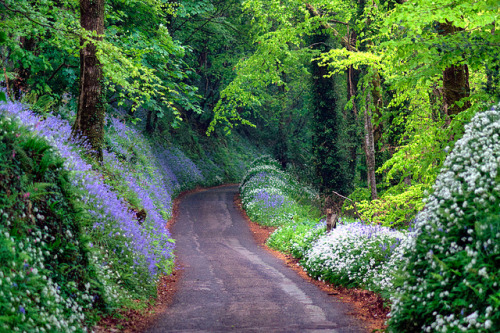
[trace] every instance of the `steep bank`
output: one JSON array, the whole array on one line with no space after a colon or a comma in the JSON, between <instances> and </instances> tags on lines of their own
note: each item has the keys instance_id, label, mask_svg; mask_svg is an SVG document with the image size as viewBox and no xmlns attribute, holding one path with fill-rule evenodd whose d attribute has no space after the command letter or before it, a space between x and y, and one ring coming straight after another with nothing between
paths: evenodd
<instances>
[{"instance_id":1,"label":"steep bank","mask_svg":"<svg viewBox=\"0 0 500 333\"><path fill-rule=\"evenodd\" d=\"M102 164L91 161L71 136L70 117L62 113L37 115L20 103L8 102L0 105L1 120L2 168L0 192L2 261L0 281L0 296L2 300L2 329L10 330L16 328L37 331L60 329L67 331L83 331L90 327L104 315L114 314L120 308L142 308L156 296L156 283L162 274L169 274L172 269L174 242L165 226L172 212L172 199L183 190L199 186L208 186L241 177L236 171L243 172L245 163L256 151L243 139L239 142L226 140L226 146L212 145L211 154L205 152L196 159L187 157L193 153L184 147L143 135L141 131L119 119L119 114L107 119L106 147Z\"/></svg>"}]
</instances>

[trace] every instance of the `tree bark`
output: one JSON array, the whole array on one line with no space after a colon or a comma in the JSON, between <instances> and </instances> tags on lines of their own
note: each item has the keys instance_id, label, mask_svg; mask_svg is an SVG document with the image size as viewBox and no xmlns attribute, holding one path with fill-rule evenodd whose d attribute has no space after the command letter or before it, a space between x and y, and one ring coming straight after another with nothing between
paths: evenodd
<instances>
[{"instance_id":1,"label":"tree bark","mask_svg":"<svg viewBox=\"0 0 500 333\"><path fill-rule=\"evenodd\" d=\"M103 74L102 67L97 57L97 50L96 45L81 38L80 63L80 91L78 102L77 116L73 128L73 136L79 138L85 138L90 145L92 150L91 155L101 161L103 157L102 149L104 136L104 121L105 113L103 101ZM104 33L104 0L80 0L81 26L89 32L94 33L101 37ZM99 41L102 37L97 38Z\"/></svg>"},{"instance_id":2,"label":"tree bark","mask_svg":"<svg viewBox=\"0 0 500 333\"><path fill-rule=\"evenodd\" d=\"M352 192L353 182L353 176L349 171L349 157L346 143L348 139L343 113L336 90L338 89L338 76L328 77L329 71L327 66L322 66L318 60L312 60L311 65L311 110L312 117L311 121L313 152L313 163L315 167L320 190L324 195L329 196L332 189L345 196ZM320 29L310 36L310 44L314 45L313 48L323 53L329 50L328 42L330 35ZM336 206L337 196L332 204Z\"/></svg>"},{"instance_id":3,"label":"tree bark","mask_svg":"<svg viewBox=\"0 0 500 333\"><path fill-rule=\"evenodd\" d=\"M472 105L467 100L461 107L455 103L462 99L470 96L469 77L468 66L464 64L465 65L452 66L445 69L443 73L443 85L444 99L446 112L449 117L454 116L467 109Z\"/></svg>"},{"instance_id":4,"label":"tree bark","mask_svg":"<svg viewBox=\"0 0 500 333\"><path fill-rule=\"evenodd\" d=\"M452 117L469 108L471 105L469 101L466 101L461 107L455 103L462 99L470 96L469 75L468 66L464 64L462 65L454 65L445 69L443 73L443 92L444 106L446 113L449 117L448 122L450 122ZM438 33L443 36L459 32L461 29L454 26L452 22L446 21L443 23L438 23Z\"/></svg>"},{"instance_id":5,"label":"tree bark","mask_svg":"<svg viewBox=\"0 0 500 333\"><path fill-rule=\"evenodd\" d=\"M349 122L349 126L348 135L353 139L358 137L358 113L356 97L357 95L357 86L359 81L360 73L359 69L354 69L353 66L349 66L347 73L347 86L348 100L352 100L352 110L347 116ZM353 141L349 149L349 170L353 176L356 172L357 162L358 158L357 156L360 140L351 140Z\"/></svg>"},{"instance_id":6,"label":"tree bark","mask_svg":"<svg viewBox=\"0 0 500 333\"><path fill-rule=\"evenodd\" d=\"M156 126L155 121L156 123L156 111L151 109L147 111L146 127L146 131L150 134L154 134L153 133L155 130Z\"/></svg>"},{"instance_id":7,"label":"tree bark","mask_svg":"<svg viewBox=\"0 0 500 333\"><path fill-rule=\"evenodd\" d=\"M372 81L372 88L371 93L373 101L374 109L374 114L373 112L374 119L377 123L373 128L374 145L378 147L378 144L382 138L383 132L383 125L380 121L382 114L383 103L382 90L381 79L378 70L374 69L375 72Z\"/></svg>"}]
</instances>

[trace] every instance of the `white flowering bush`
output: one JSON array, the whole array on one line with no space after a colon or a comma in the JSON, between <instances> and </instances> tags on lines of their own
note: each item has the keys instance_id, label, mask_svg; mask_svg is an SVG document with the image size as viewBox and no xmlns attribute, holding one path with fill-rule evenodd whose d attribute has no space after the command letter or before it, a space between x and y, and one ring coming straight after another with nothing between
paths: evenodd
<instances>
[{"instance_id":1,"label":"white flowering bush","mask_svg":"<svg viewBox=\"0 0 500 333\"><path fill-rule=\"evenodd\" d=\"M310 275L316 278L349 287L363 287L378 292L387 297L394 288L394 276L401 264L400 243L408 237L405 231L397 231L387 227L372 225L366 225L357 221L339 220L337 228L326 234L326 224L324 220L319 221L319 212L304 209L300 202L312 202L317 194L313 191L301 188L300 184L280 169L279 163L267 156L254 160L240 187L240 191L244 207L251 219L263 224L280 226L268 237L267 246L297 258ZM276 199L287 198L278 204Z\"/></svg>"},{"instance_id":2,"label":"white flowering bush","mask_svg":"<svg viewBox=\"0 0 500 333\"><path fill-rule=\"evenodd\" d=\"M391 277L392 271L384 265L391 260L392 255L401 242L408 237L406 233L390 229L386 227L375 225L366 225L359 222L341 224L327 234L319 238L305 255L301 264L312 277L348 287L361 287L380 292L390 292L392 281ZM374 279L375 276L387 276L387 281Z\"/></svg>"},{"instance_id":3,"label":"white flowering bush","mask_svg":"<svg viewBox=\"0 0 500 333\"><path fill-rule=\"evenodd\" d=\"M318 215L318 211L314 208L313 203L317 194L312 190L303 187L292 177L283 171L277 162L268 156L263 156L253 161L240 186L240 193L243 206L251 219L264 225L273 226L278 226L298 222L309 219L311 216Z\"/></svg>"},{"instance_id":4,"label":"white flowering bush","mask_svg":"<svg viewBox=\"0 0 500 333\"><path fill-rule=\"evenodd\" d=\"M500 270L500 110L498 106L477 114L465 128L464 136L456 142L454 149L447 158L434 186L434 192L427 200L425 209L417 216L415 236L404 242L402 256L404 267L400 279L401 283L392 299L391 317L388 323L390 332L500 332Z\"/></svg>"}]
</instances>

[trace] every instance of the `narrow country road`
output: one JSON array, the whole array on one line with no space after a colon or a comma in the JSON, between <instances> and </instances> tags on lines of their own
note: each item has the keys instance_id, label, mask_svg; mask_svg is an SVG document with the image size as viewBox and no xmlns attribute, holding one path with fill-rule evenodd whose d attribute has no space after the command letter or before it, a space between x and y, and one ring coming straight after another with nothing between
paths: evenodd
<instances>
[{"instance_id":1,"label":"narrow country road","mask_svg":"<svg viewBox=\"0 0 500 333\"><path fill-rule=\"evenodd\" d=\"M186 196L181 203L178 219L171 232L176 240L177 255L184 268L173 303L161 317L147 332L151 333L170 332L366 332L361 323L345 313L352 311L349 306L327 295L315 286L309 283L279 260L263 249L257 246L245 221L232 201L237 191L237 186L227 186L203 191Z\"/></svg>"}]
</instances>

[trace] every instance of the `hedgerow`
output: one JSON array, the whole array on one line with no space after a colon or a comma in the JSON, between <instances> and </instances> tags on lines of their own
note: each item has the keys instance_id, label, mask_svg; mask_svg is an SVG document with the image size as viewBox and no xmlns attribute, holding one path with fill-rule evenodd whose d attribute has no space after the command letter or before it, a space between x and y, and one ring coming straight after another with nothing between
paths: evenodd
<instances>
[{"instance_id":1,"label":"hedgerow","mask_svg":"<svg viewBox=\"0 0 500 333\"><path fill-rule=\"evenodd\" d=\"M388 295L394 288L394 273L398 268L401 261L397 251L402 240L408 237L407 232L396 231L388 227L371 225L342 218L338 223L338 227L327 234L325 220L319 220L319 214L315 215L299 204L295 199L301 196L313 201L314 191L304 190L299 182L280 169L279 163L265 156L254 161L240 187L243 205L251 219L262 224L280 226L270 236L266 243L270 247L291 255L298 259L305 270L313 277L349 287L362 287Z\"/></svg>"},{"instance_id":2,"label":"hedgerow","mask_svg":"<svg viewBox=\"0 0 500 333\"><path fill-rule=\"evenodd\" d=\"M417 217L415 236L405 241L402 256L404 260L404 268L400 280L404 281L392 298L391 317L389 321L389 329L394 332L454 332L458 331L493 332L500 332L500 291L499 286L500 246L500 111L498 106L487 111L478 113L466 127L464 136L456 142L454 149L447 158L434 186L434 193L427 199L425 208Z\"/></svg>"},{"instance_id":3,"label":"hedgerow","mask_svg":"<svg viewBox=\"0 0 500 333\"><path fill-rule=\"evenodd\" d=\"M294 222L300 222L310 219L311 216L319 216L317 208L315 208L315 201L317 194L314 190L301 186L297 180L281 170L279 163L268 156L263 156L253 161L249 169L243 179L240 185L240 193L242 200L243 206L251 219L267 226L278 226Z\"/></svg>"},{"instance_id":4,"label":"hedgerow","mask_svg":"<svg viewBox=\"0 0 500 333\"><path fill-rule=\"evenodd\" d=\"M47 141L35 135L10 118L0 118L0 263L0 331L27 331L34 332L55 331L74 332L93 322L91 309L103 311L105 290L100 280L96 263L91 261L91 252L88 246L90 239L81 229L89 224L90 220L79 200L82 192L72 186L70 173L64 169L64 162Z\"/></svg>"}]
</instances>

